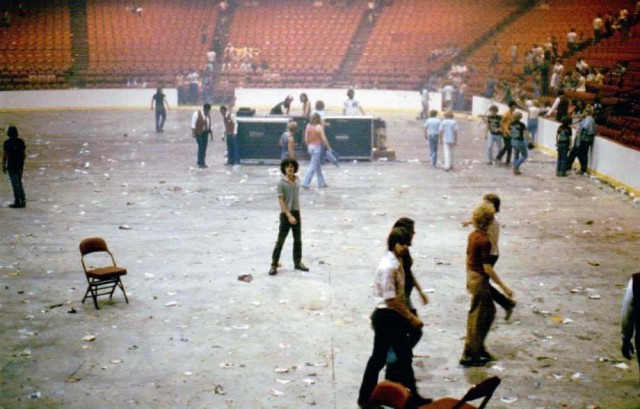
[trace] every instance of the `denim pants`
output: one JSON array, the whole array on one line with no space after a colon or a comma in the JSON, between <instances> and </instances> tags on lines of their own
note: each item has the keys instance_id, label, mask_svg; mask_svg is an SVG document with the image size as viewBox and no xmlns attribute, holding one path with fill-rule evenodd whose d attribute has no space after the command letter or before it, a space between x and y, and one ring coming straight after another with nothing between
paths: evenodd
<instances>
[{"instance_id":1,"label":"denim pants","mask_svg":"<svg viewBox=\"0 0 640 409\"><path fill-rule=\"evenodd\" d=\"M208 142L208 131L204 131L199 135L196 138L198 148L197 153L197 164L200 168L206 166L206 153Z\"/></svg>"},{"instance_id":2,"label":"denim pants","mask_svg":"<svg viewBox=\"0 0 640 409\"><path fill-rule=\"evenodd\" d=\"M430 152L431 165L432 167L436 167L437 166L438 144L439 140L439 136L438 134L434 134L432 135L428 135L428 141Z\"/></svg>"},{"instance_id":3,"label":"denim pants","mask_svg":"<svg viewBox=\"0 0 640 409\"><path fill-rule=\"evenodd\" d=\"M302 256L301 227L301 221L300 212L296 210L292 210L291 213L297 221L296 224L291 224L288 219L285 213L280 213L279 233L275 247L272 256L272 266L277 266L280 259L281 252L286 238L290 230L292 230L294 242L293 245L293 258L294 264L300 263Z\"/></svg>"},{"instance_id":4,"label":"denim pants","mask_svg":"<svg viewBox=\"0 0 640 409\"><path fill-rule=\"evenodd\" d=\"M556 172L558 173L567 171L568 158L569 146L568 144L559 144L557 147L557 163Z\"/></svg>"},{"instance_id":5,"label":"denim pants","mask_svg":"<svg viewBox=\"0 0 640 409\"><path fill-rule=\"evenodd\" d=\"M316 173L319 187L325 187L326 184L321 167L322 145L309 145L308 150L310 157L310 163L302 183L302 187L309 187L311 180Z\"/></svg>"},{"instance_id":6,"label":"denim pants","mask_svg":"<svg viewBox=\"0 0 640 409\"><path fill-rule=\"evenodd\" d=\"M494 145L495 145L498 152L502 149L502 136L497 134L492 134L490 131L488 136L487 143L488 161L490 162L494 162L494 158L493 149Z\"/></svg>"},{"instance_id":7,"label":"denim pants","mask_svg":"<svg viewBox=\"0 0 640 409\"><path fill-rule=\"evenodd\" d=\"M358 398L358 402L368 402L372 392L378 382L379 372L386 364L388 352L391 347L397 356L398 373L401 378L400 383L409 389L416 396L417 390L415 376L412 367L412 352L408 334L412 332L412 327L408 320L395 311L387 308L375 309L371 317L372 325L374 332L374 344L372 354L369 359L363 377Z\"/></svg>"},{"instance_id":8,"label":"denim pants","mask_svg":"<svg viewBox=\"0 0 640 409\"><path fill-rule=\"evenodd\" d=\"M17 170L8 170L8 172L12 187L14 195L14 204L22 204L26 203L25 193L23 188L22 179L23 169Z\"/></svg>"},{"instance_id":9,"label":"denim pants","mask_svg":"<svg viewBox=\"0 0 640 409\"><path fill-rule=\"evenodd\" d=\"M593 143L594 142L585 142L581 141L578 147L574 146L572 150L570 151L567 164L568 171L572 166L577 156L580 164L580 172L585 173L588 171L588 159L589 151Z\"/></svg>"},{"instance_id":10,"label":"denim pants","mask_svg":"<svg viewBox=\"0 0 640 409\"><path fill-rule=\"evenodd\" d=\"M230 165L240 164L240 159L238 141L237 136L231 135L226 135L227 153L227 164Z\"/></svg>"},{"instance_id":11,"label":"denim pants","mask_svg":"<svg viewBox=\"0 0 640 409\"><path fill-rule=\"evenodd\" d=\"M155 110L155 122L156 132L162 131L166 118L166 112L165 108L160 110Z\"/></svg>"},{"instance_id":12,"label":"denim pants","mask_svg":"<svg viewBox=\"0 0 640 409\"><path fill-rule=\"evenodd\" d=\"M514 150L516 154L516 158L514 162L514 168L518 170L522 163L527 159L528 155L527 142L523 139L514 139L512 142ZM519 153L519 158L518 156Z\"/></svg>"},{"instance_id":13,"label":"denim pants","mask_svg":"<svg viewBox=\"0 0 640 409\"><path fill-rule=\"evenodd\" d=\"M535 144L537 132L538 126L538 118L530 118L529 120L528 118L527 128L530 134L531 139Z\"/></svg>"}]
</instances>

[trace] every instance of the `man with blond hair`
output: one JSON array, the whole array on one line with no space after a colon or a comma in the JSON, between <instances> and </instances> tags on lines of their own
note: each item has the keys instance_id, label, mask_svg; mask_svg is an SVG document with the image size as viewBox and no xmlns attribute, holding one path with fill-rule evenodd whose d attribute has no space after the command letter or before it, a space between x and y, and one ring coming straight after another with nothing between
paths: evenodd
<instances>
[{"instance_id":1,"label":"man with blond hair","mask_svg":"<svg viewBox=\"0 0 640 409\"><path fill-rule=\"evenodd\" d=\"M494 220L495 208L490 202L484 201L475 208L472 215L472 220L475 230L468 235L467 256L467 275L466 286L472 298L467 321L467 331L463 354L459 364L466 366L482 366L495 359L487 350L484 343L495 317L496 311L491 291L490 280L500 287L507 297L512 298L513 292L504 284L491 264L491 251L492 245L487 230Z\"/></svg>"}]
</instances>

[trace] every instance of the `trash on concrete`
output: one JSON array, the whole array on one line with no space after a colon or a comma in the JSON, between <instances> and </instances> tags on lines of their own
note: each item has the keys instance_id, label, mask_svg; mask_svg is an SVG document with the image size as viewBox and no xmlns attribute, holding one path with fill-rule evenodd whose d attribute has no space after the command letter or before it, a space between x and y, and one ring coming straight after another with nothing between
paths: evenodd
<instances>
[{"instance_id":1,"label":"trash on concrete","mask_svg":"<svg viewBox=\"0 0 640 409\"><path fill-rule=\"evenodd\" d=\"M515 403L518 399L517 397L504 396L499 399L504 403L511 404L511 403Z\"/></svg>"},{"instance_id":2,"label":"trash on concrete","mask_svg":"<svg viewBox=\"0 0 640 409\"><path fill-rule=\"evenodd\" d=\"M233 367L233 364L229 362L222 362L224 363L220 363L219 366L222 369L229 369Z\"/></svg>"},{"instance_id":3,"label":"trash on concrete","mask_svg":"<svg viewBox=\"0 0 640 409\"><path fill-rule=\"evenodd\" d=\"M74 376L70 376L64 380L66 381L64 382L69 383L73 383L78 382L82 379L80 377Z\"/></svg>"},{"instance_id":4,"label":"trash on concrete","mask_svg":"<svg viewBox=\"0 0 640 409\"><path fill-rule=\"evenodd\" d=\"M316 383L316 381L312 379L308 378L304 378L306 379L303 379L303 382L308 386L309 386Z\"/></svg>"},{"instance_id":5,"label":"trash on concrete","mask_svg":"<svg viewBox=\"0 0 640 409\"><path fill-rule=\"evenodd\" d=\"M291 380L281 379L277 379L275 380L277 383L284 384L282 385L287 384L291 382Z\"/></svg>"},{"instance_id":6,"label":"trash on concrete","mask_svg":"<svg viewBox=\"0 0 640 409\"><path fill-rule=\"evenodd\" d=\"M214 389L214 393L216 394L225 395L226 393L222 385L215 385Z\"/></svg>"},{"instance_id":7,"label":"trash on concrete","mask_svg":"<svg viewBox=\"0 0 640 409\"><path fill-rule=\"evenodd\" d=\"M276 389L272 388L270 391L270 394L277 397L282 396L284 396L284 392L280 391Z\"/></svg>"},{"instance_id":8,"label":"trash on concrete","mask_svg":"<svg viewBox=\"0 0 640 409\"><path fill-rule=\"evenodd\" d=\"M94 335L87 335L83 337L82 340L88 342L94 341L96 338L96 336Z\"/></svg>"},{"instance_id":9,"label":"trash on concrete","mask_svg":"<svg viewBox=\"0 0 640 409\"><path fill-rule=\"evenodd\" d=\"M132 228L132 227L126 224L122 224L124 225L120 225L119 228L121 230L131 230Z\"/></svg>"},{"instance_id":10,"label":"trash on concrete","mask_svg":"<svg viewBox=\"0 0 640 409\"><path fill-rule=\"evenodd\" d=\"M77 312L77 311L73 306L66 312L72 314L78 313Z\"/></svg>"},{"instance_id":11,"label":"trash on concrete","mask_svg":"<svg viewBox=\"0 0 640 409\"><path fill-rule=\"evenodd\" d=\"M29 399L39 399L41 396L41 392L37 391L36 391L29 394Z\"/></svg>"},{"instance_id":12,"label":"trash on concrete","mask_svg":"<svg viewBox=\"0 0 640 409\"><path fill-rule=\"evenodd\" d=\"M20 352L19 355L20 356L26 357L31 356L32 351L28 348L26 348Z\"/></svg>"},{"instance_id":13,"label":"trash on concrete","mask_svg":"<svg viewBox=\"0 0 640 409\"><path fill-rule=\"evenodd\" d=\"M166 303L165 306L169 307L176 306L179 304L175 301L170 301Z\"/></svg>"},{"instance_id":14,"label":"trash on concrete","mask_svg":"<svg viewBox=\"0 0 640 409\"><path fill-rule=\"evenodd\" d=\"M613 366L619 369L626 370L630 369L629 368L629 367L626 363L622 362L618 363L613 365Z\"/></svg>"},{"instance_id":15,"label":"trash on concrete","mask_svg":"<svg viewBox=\"0 0 640 409\"><path fill-rule=\"evenodd\" d=\"M238 278L239 281L247 282L247 283L252 281L253 280L253 276L250 274L245 274L238 276Z\"/></svg>"},{"instance_id":16,"label":"trash on concrete","mask_svg":"<svg viewBox=\"0 0 640 409\"><path fill-rule=\"evenodd\" d=\"M255 306L257 307L261 305L262 304L258 301L252 301L254 302L250 302L250 304Z\"/></svg>"},{"instance_id":17,"label":"trash on concrete","mask_svg":"<svg viewBox=\"0 0 640 409\"><path fill-rule=\"evenodd\" d=\"M287 368L280 367L276 367L274 370L275 373L288 373L293 370L295 370L295 367Z\"/></svg>"},{"instance_id":18,"label":"trash on concrete","mask_svg":"<svg viewBox=\"0 0 640 409\"><path fill-rule=\"evenodd\" d=\"M592 260L586 261L589 262L587 263L593 266L599 266L600 264L599 262Z\"/></svg>"}]
</instances>

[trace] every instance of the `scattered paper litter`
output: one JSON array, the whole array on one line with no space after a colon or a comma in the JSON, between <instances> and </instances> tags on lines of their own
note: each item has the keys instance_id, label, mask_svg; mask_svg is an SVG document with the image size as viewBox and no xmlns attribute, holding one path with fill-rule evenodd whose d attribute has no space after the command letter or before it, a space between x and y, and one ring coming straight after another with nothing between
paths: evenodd
<instances>
[{"instance_id":1,"label":"scattered paper litter","mask_svg":"<svg viewBox=\"0 0 640 409\"><path fill-rule=\"evenodd\" d=\"M83 337L82 340L88 342L94 341L96 338L96 336L94 335L87 335Z\"/></svg>"},{"instance_id":2,"label":"scattered paper litter","mask_svg":"<svg viewBox=\"0 0 640 409\"><path fill-rule=\"evenodd\" d=\"M270 390L270 394L274 396L284 396L284 392L280 391L276 389L273 388Z\"/></svg>"},{"instance_id":3,"label":"scattered paper litter","mask_svg":"<svg viewBox=\"0 0 640 409\"><path fill-rule=\"evenodd\" d=\"M629 367L626 363L622 362L614 365L613 366L620 369L625 370L629 369Z\"/></svg>"}]
</instances>

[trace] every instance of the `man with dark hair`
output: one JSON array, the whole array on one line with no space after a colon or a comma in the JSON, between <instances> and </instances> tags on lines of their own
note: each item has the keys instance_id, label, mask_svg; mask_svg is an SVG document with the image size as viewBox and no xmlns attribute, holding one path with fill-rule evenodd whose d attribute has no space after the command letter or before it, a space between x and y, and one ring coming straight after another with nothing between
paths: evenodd
<instances>
[{"instance_id":1,"label":"man with dark hair","mask_svg":"<svg viewBox=\"0 0 640 409\"><path fill-rule=\"evenodd\" d=\"M158 87L155 94L152 96L151 105L151 110L154 110L155 106L155 126L156 132L164 132L163 128L166 120L167 112L169 105L165 95L162 91L162 87Z\"/></svg>"},{"instance_id":2,"label":"man with dark hair","mask_svg":"<svg viewBox=\"0 0 640 409\"><path fill-rule=\"evenodd\" d=\"M239 146L238 145L237 134L238 124L235 115L224 105L220 107L220 112L222 116L225 132L225 136L227 147L227 165L233 165L240 164Z\"/></svg>"},{"instance_id":3,"label":"man with dark hair","mask_svg":"<svg viewBox=\"0 0 640 409\"><path fill-rule=\"evenodd\" d=\"M202 110L198 110L193 113L191 123L192 135L196 140L198 146L197 155L197 166L201 169L207 168L206 161L206 151L209 138L212 140L211 125L211 119L210 114L211 106L209 103L205 103Z\"/></svg>"},{"instance_id":4,"label":"man with dark hair","mask_svg":"<svg viewBox=\"0 0 640 409\"><path fill-rule=\"evenodd\" d=\"M274 106L270 111L270 115L289 115L290 107L293 100L293 96L287 96L284 101L281 102Z\"/></svg>"},{"instance_id":5,"label":"man with dark hair","mask_svg":"<svg viewBox=\"0 0 640 409\"><path fill-rule=\"evenodd\" d=\"M3 157L3 173L8 173L9 175L14 195L14 203L8 206L12 208L22 208L26 207L26 198L22 183L22 177L24 166L26 146L23 140L19 136L17 127L13 126L9 126L7 133L8 139L4 142Z\"/></svg>"},{"instance_id":6,"label":"man with dark hair","mask_svg":"<svg viewBox=\"0 0 640 409\"><path fill-rule=\"evenodd\" d=\"M573 146L569 154L567 161L567 170L570 170L576 158L578 158L580 165L580 169L575 173L584 174L588 171L589 152L593 144L597 131L595 121L593 117L593 108L589 106L585 109L583 118L579 124Z\"/></svg>"},{"instance_id":7,"label":"man with dark hair","mask_svg":"<svg viewBox=\"0 0 640 409\"><path fill-rule=\"evenodd\" d=\"M388 252L381 260L376 271L374 293L377 305L371 317L372 326L374 331L374 346L372 354L368 361L359 391L358 404L360 408L370 408L370 397L377 383L380 370L385 366L389 350L393 349L397 357L397 372L399 377L398 381L411 391L411 407L417 407L423 404L430 403L431 399L424 398L419 395L412 366L412 355L410 341L406 335L423 327L422 321L411 312L406 301L405 286L405 274L401 259L406 252L410 242L410 237L404 228L393 228L387 239Z\"/></svg>"},{"instance_id":8,"label":"man with dark hair","mask_svg":"<svg viewBox=\"0 0 640 409\"><path fill-rule=\"evenodd\" d=\"M285 240L290 230L293 230L293 256L294 266L295 270L310 271L302 262L301 220L299 195L300 185L300 179L296 174L299 168L298 162L294 159L282 159L280 169L283 176L279 181L277 185L277 189L278 199L281 211L279 218L279 232L276 244L272 254L272 260L269 275L276 275L281 252Z\"/></svg>"}]
</instances>

